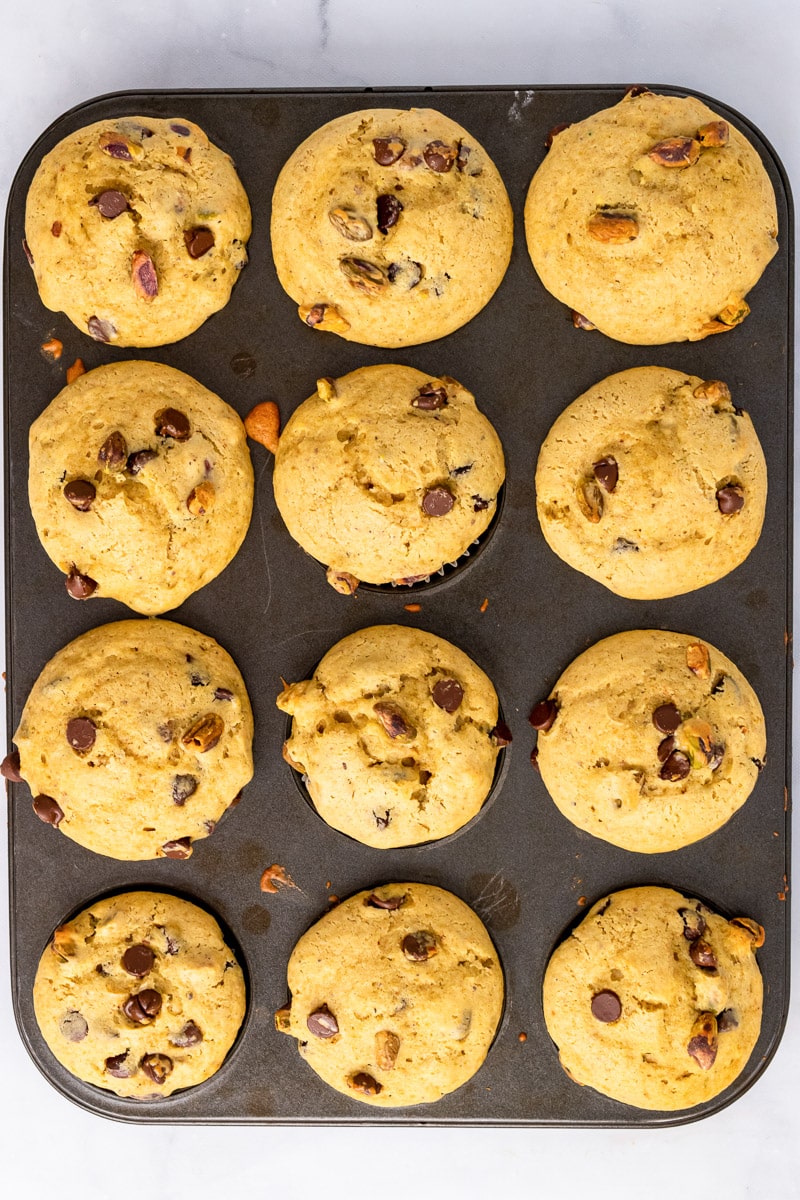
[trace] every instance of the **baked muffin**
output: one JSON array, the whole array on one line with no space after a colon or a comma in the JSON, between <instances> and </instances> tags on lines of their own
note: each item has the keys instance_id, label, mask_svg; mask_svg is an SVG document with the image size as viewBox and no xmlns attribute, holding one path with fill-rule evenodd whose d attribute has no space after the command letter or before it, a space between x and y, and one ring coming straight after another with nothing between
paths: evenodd
<instances>
[{"instance_id":1,"label":"baked muffin","mask_svg":"<svg viewBox=\"0 0 800 1200\"><path fill-rule=\"evenodd\" d=\"M690 1108L717 1096L740 1075L752 1053L760 1031L763 988L754 950L764 943L764 929L747 917L726 920L698 901L665 887L638 887L610 894L596 903L578 926L552 955L544 977L543 1000L546 1025L559 1051L560 1062L572 1080L637 1108L671 1111Z\"/></svg>"},{"instance_id":2,"label":"baked muffin","mask_svg":"<svg viewBox=\"0 0 800 1200\"><path fill-rule=\"evenodd\" d=\"M189 858L194 840L207 837L252 776L252 714L244 682L232 659L212 638L175 623L154 619L123 621L94 628L68 644L45 665L27 700L14 739L19 753L19 774L33 792L33 808L39 818L89 849L116 859Z\"/></svg>"},{"instance_id":3,"label":"baked muffin","mask_svg":"<svg viewBox=\"0 0 800 1200\"><path fill-rule=\"evenodd\" d=\"M184 338L225 305L247 257L245 247L251 231L250 205L229 156L212 144L199 126L182 118L124 117L97 122L68 135L44 157L32 181L26 204L25 235L40 296L47 309L64 312L79 329L101 342L122 346L158 346Z\"/></svg>"},{"instance_id":4,"label":"baked muffin","mask_svg":"<svg viewBox=\"0 0 800 1200\"><path fill-rule=\"evenodd\" d=\"M440 838L456 831L478 813L491 788L498 751L497 736L498 701L490 680L467 655L445 640L423 630L395 625L378 625L358 631L338 642L323 658L309 681L286 685L276 704L293 717L291 736L284 746L284 758L303 775L316 810L331 826L376 849L411 845Z\"/></svg>"},{"instance_id":5,"label":"baked muffin","mask_svg":"<svg viewBox=\"0 0 800 1200\"><path fill-rule=\"evenodd\" d=\"M54 1056L73 1076L126 1097L156 1100L201 1082L217 1072L234 1041L246 1011L244 976L215 919L202 909L173 895L150 892L128 892L98 901L57 929L40 959L33 990L34 1010L41 1033Z\"/></svg>"},{"instance_id":6,"label":"baked muffin","mask_svg":"<svg viewBox=\"0 0 800 1200\"><path fill-rule=\"evenodd\" d=\"M327 1084L355 1100L378 1107L392 1107L434 1102L464 1084L480 1068L491 1046L502 1012L504 989L503 972L491 939L477 915L458 898L438 888L414 883L395 883L358 893L327 913L300 939L290 957L287 973L292 1003L276 1014L276 1028L297 1038L301 1055Z\"/></svg>"},{"instance_id":7,"label":"baked muffin","mask_svg":"<svg viewBox=\"0 0 800 1200\"><path fill-rule=\"evenodd\" d=\"M525 206L526 237L533 264L545 288L575 311L575 324L596 328L616 340L636 344L655 344L698 339L736 327L750 311L745 299L778 249L775 193L758 154L742 133L695 98L658 95L646 91L627 95L620 103L559 131L531 183Z\"/></svg>"},{"instance_id":8,"label":"baked muffin","mask_svg":"<svg viewBox=\"0 0 800 1200\"><path fill-rule=\"evenodd\" d=\"M295 411L280 436L274 471L275 500L290 533L308 553L330 567L329 580L340 590L353 591L360 581L376 584L417 582L459 558L488 527L496 511L497 495L505 476L503 450L494 428L476 407L473 396L453 378L429 376L411 367L383 364L358 369L338 379L319 379L316 392Z\"/></svg>"},{"instance_id":9,"label":"baked muffin","mask_svg":"<svg viewBox=\"0 0 800 1200\"><path fill-rule=\"evenodd\" d=\"M718 830L746 802L764 765L766 750L765 721L757 696L736 666L715 647L684 634L649 629L622 632L600 641L576 658L559 679L548 698L536 705L529 719L539 731L536 760L545 786L559 809L574 825L610 843L638 853L660 853L686 846Z\"/></svg>"},{"instance_id":10,"label":"baked muffin","mask_svg":"<svg viewBox=\"0 0 800 1200\"><path fill-rule=\"evenodd\" d=\"M174 608L220 573L237 553L249 526L253 499L253 472L243 424L234 410L188 375L156 362L128 361L96 368L65 387L32 425L30 432L29 498L39 537L48 555L67 576L67 593L81 600L93 595L114 597L143 614L156 614Z\"/></svg>"},{"instance_id":11,"label":"baked muffin","mask_svg":"<svg viewBox=\"0 0 800 1200\"><path fill-rule=\"evenodd\" d=\"M563 560L618 594L635 599L655 599L684 593L717 581L743 562L758 540L763 523L767 493L767 472L763 452L749 416L733 404L727 384L660 367L640 367L614 374L589 389L562 412L541 447L536 474L537 512L545 540Z\"/></svg>"},{"instance_id":12,"label":"baked muffin","mask_svg":"<svg viewBox=\"0 0 800 1200\"><path fill-rule=\"evenodd\" d=\"M299 307L299 316L310 326L356 342L388 347L417 344L445 336L469 321L487 304L503 278L509 262L513 236L513 215L505 188L494 163L472 136L449 117L430 109L372 109L345 114L319 128L299 146L282 169L273 195L271 229L273 255L280 283Z\"/></svg>"}]
</instances>

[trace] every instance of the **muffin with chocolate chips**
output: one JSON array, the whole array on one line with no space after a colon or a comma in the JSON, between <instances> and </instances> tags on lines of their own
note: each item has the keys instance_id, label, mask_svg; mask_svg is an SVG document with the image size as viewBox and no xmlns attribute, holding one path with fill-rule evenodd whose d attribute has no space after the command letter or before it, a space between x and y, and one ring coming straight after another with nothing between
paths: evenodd
<instances>
[{"instance_id":1,"label":"muffin with chocolate chips","mask_svg":"<svg viewBox=\"0 0 800 1200\"><path fill-rule=\"evenodd\" d=\"M643 854L676 850L709 835L726 823L748 798L766 761L766 737L763 713L756 694L737 667L711 644L684 634L655 630L632 630L606 638L577 657L559 679L549 696L534 707L529 720L539 732L536 759L543 781L558 808L574 825L612 844Z\"/></svg>"},{"instance_id":2,"label":"muffin with chocolate chips","mask_svg":"<svg viewBox=\"0 0 800 1200\"><path fill-rule=\"evenodd\" d=\"M764 929L749 917L725 919L700 902L665 887L637 887L609 895L596 903L572 934L553 952L542 984L546 1026L558 1049L561 1064L572 1080L637 1108L670 1111L690 1108L713 1098L736 1080L750 1057L760 1032L763 988L755 952L764 942Z\"/></svg>"},{"instance_id":3,"label":"muffin with chocolate chips","mask_svg":"<svg viewBox=\"0 0 800 1200\"><path fill-rule=\"evenodd\" d=\"M532 180L525 205L525 225L529 254L544 287L573 310L573 321L580 329L598 329L614 339L633 344L655 344L700 339L736 328L750 311L745 298L777 251L777 212L773 188L759 155L744 135L696 98L653 94L645 89L635 89L618 104L577 123L553 131L552 144Z\"/></svg>"},{"instance_id":4,"label":"muffin with chocolate chips","mask_svg":"<svg viewBox=\"0 0 800 1200\"><path fill-rule=\"evenodd\" d=\"M110 596L145 614L157 614L174 608L220 573L237 552L249 527L253 497L253 472L243 424L233 409L191 377L171 367L149 361L127 361L99 367L67 385L30 427L29 498L39 537L50 558L67 575L66 588L71 597Z\"/></svg>"},{"instance_id":5,"label":"muffin with chocolate chips","mask_svg":"<svg viewBox=\"0 0 800 1200\"><path fill-rule=\"evenodd\" d=\"M42 301L50 310L63 311L78 328L98 341L119 346L158 346L184 338L225 305L247 257L245 247L251 231L250 205L229 156L212 144L199 126L182 118L127 117L101 121L68 135L43 158L28 192L25 223L27 247Z\"/></svg>"},{"instance_id":6,"label":"muffin with chocolate chips","mask_svg":"<svg viewBox=\"0 0 800 1200\"><path fill-rule=\"evenodd\" d=\"M76 1078L126 1097L145 1100L158 1099L203 1082L220 1068L236 1037L245 1013L245 986L242 970L214 918L202 909L172 895L149 892L130 892L99 901L56 929L40 960L33 988L34 1011L43 1038L58 1061Z\"/></svg>"},{"instance_id":7,"label":"muffin with chocolate chips","mask_svg":"<svg viewBox=\"0 0 800 1200\"><path fill-rule=\"evenodd\" d=\"M686 593L720 579L742 563L759 540L768 496L765 458L750 417L734 404L728 384L657 366L632 368L604 379L575 400L554 423L541 448L536 473L537 513L546 542L564 561L616 593L634 599L656 599Z\"/></svg>"},{"instance_id":8,"label":"muffin with chocolate chips","mask_svg":"<svg viewBox=\"0 0 800 1200\"><path fill-rule=\"evenodd\" d=\"M193 842L209 835L252 776L252 714L244 682L231 657L211 638L178 624L155 619L124 621L91 629L60 650L43 669L27 700L14 738L18 753L18 774L32 790L34 811L40 819L87 848L116 859L189 858Z\"/></svg>"},{"instance_id":9,"label":"muffin with chocolate chips","mask_svg":"<svg viewBox=\"0 0 800 1200\"><path fill-rule=\"evenodd\" d=\"M314 807L329 824L366 845L381 848L409 845L441 838L460 828L479 811L492 785L498 751L497 731L498 701L490 680L467 655L442 638L415 628L388 625L365 628L341 640L323 657L310 680L287 685L276 703L293 717L291 736L284 746L285 760L305 777Z\"/></svg>"},{"instance_id":10,"label":"muffin with chocolate chips","mask_svg":"<svg viewBox=\"0 0 800 1200\"><path fill-rule=\"evenodd\" d=\"M394 883L352 896L321 918L296 944L286 971L292 1001L276 1014L276 1028L296 1038L302 1057L327 1084L356 1101L379 1107L394 1107L433 1102L472 1079L487 1056L501 1017L504 993L503 971L489 934L476 914L457 897L439 888L415 883Z\"/></svg>"},{"instance_id":11,"label":"muffin with chocolate chips","mask_svg":"<svg viewBox=\"0 0 800 1200\"><path fill-rule=\"evenodd\" d=\"M297 408L281 434L275 461L274 486L276 503L290 533L308 553L329 567L328 580L339 591L353 592L360 581L375 584L418 582L459 558L488 527L496 511L498 493L505 476L504 452L492 424L478 411L473 396L452 377L433 377L411 367L384 364L358 369L338 379L319 379L316 393Z\"/></svg>"},{"instance_id":12,"label":"muffin with chocolate chips","mask_svg":"<svg viewBox=\"0 0 800 1200\"><path fill-rule=\"evenodd\" d=\"M510 258L513 234L512 210L501 177L487 153L467 131L444 114L428 109L373 109L344 114L318 129L301 144L282 169L273 195L271 233L273 255L281 284L298 306L299 317L310 327L357 342L387 347L416 344L443 337L467 322L485 306L502 280Z\"/></svg>"}]
</instances>

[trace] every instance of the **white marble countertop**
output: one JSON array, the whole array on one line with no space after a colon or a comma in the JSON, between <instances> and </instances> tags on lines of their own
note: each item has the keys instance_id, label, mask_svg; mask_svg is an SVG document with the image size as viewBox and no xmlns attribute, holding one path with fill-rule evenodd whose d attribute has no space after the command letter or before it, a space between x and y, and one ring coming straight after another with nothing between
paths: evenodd
<instances>
[{"instance_id":1,"label":"white marble countertop","mask_svg":"<svg viewBox=\"0 0 800 1200\"><path fill-rule=\"evenodd\" d=\"M2 37L0 183L3 205L17 164L40 132L66 109L97 94L128 89L433 84L670 83L711 94L748 115L772 142L796 187L800 182L800 9L795 0L674 0L667 6L648 0L318 0L192 0L105 0L40 0L34 5L2 0ZM7 967L0 973L0 1140L6 1195L32 1200L57 1195L63 1200L102 1200L135 1192L159 1200L197 1200L221 1193L293 1200L477 1196L489 1192L514 1197L672 1200L800 1197L800 1114L795 1073L800 1065L800 1001L796 995L783 1045L763 1078L735 1104L700 1124L657 1131L178 1128L118 1125L91 1116L60 1097L31 1064L17 1034L11 1009ZM7 962L7 923L0 928L0 957ZM795 984L800 966L800 937L794 932Z\"/></svg>"}]
</instances>

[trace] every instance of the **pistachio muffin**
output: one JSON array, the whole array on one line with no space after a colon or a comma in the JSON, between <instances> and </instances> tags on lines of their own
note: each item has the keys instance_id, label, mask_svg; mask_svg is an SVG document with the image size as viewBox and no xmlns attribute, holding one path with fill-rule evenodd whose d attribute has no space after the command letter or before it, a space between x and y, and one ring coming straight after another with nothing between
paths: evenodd
<instances>
[{"instance_id":1,"label":"pistachio muffin","mask_svg":"<svg viewBox=\"0 0 800 1200\"><path fill-rule=\"evenodd\" d=\"M616 105L554 133L550 150L533 177L524 208L528 253L545 288L573 310L575 324L634 345L698 340L736 327L750 312L745 298L777 251L777 211L773 188L759 155L744 135L696 98L659 95L637 89Z\"/></svg>"},{"instance_id":2,"label":"pistachio muffin","mask_svg":"<svg viewBox=\"0 0 800 1200\"><path fill-rule=\"evenodd\" d=\"M76 599L109 595L143 614L157 614L179 606L188 596L217 576L237 553L249 527L253 498L253 473L244 427L235 411L190 376L160 363L137 360L102 366L78 378L63 389L30 427L29 498L40 541L53 562L67 575L67 593Z\"/></svg>"},{"instance_id":3,"label":"pistachio muffin","mask_svg":"<svg viewBox=\"0 0 800 1200\"><path fill-rule=\"evenodd\" d=\"M273 256L281 285L297 304L300 318L309 326L357 342L387 347L417 344L445 336L466 323L484 307L500 284L509 263L513 236L513 214L502 179L488 154L465 129L443 114L429 109L374 109L348 113L320 127L298 147L280 172L273 196L271 226Z\"/></svg>"},{"instance_id":4,"label":"pistachio muffin","mask_svg":"<svg viewBox=\"0 0 800 1200\"><path fill-rule=\"evenodd\" d=\"M737 667L714 646L685 634L649 629L622 632L599 642L577 657L559 679L548 698L535 705L529 720L539 732L535 756L544 784L561 813L576 826L612 844L640 853L660 853L686 846L718 830L747 801L766 759L766 737L763 713L756 694Z\"/></svg>"},{"instance_id":5,"label":"pistachio muffin","mask_svg":"<svg viewBox=\"0 0 800 1200\"><path fill-rule=\"evenodd\" d=\"M574 931L552 954L543 983L544 1014L549 1034L558 1048L561 1065L573 1081L637 1108L670 1111L690 1108L716 1097L740 1075L749 1059L760 1033L763 987L755 952L764 942L764 929L747 916L726 920L700 902L665 887L637 887L608 895L596 903Z\"/></svg>"},{"instance_id":6,"label":"pistachio muffin","mask_svg":"<svg viewBox=\"0 0 800 1200\"><path fill-rule=\"evenodd\" d=\"M31 183L26 205L25 232L27 247L42 302L52 311L63 311L78 328L96 340L118 346L157 346L183 339L227 303L239 273L247 262L246 245L252 228L249 203L230 156L217 148L197 125L183 118L124 117L100 121L71 133L44 157Z\"/></svg>"},{"instance_id":7,"label":"pistachio muffin","mask_svg":"<svg viewBox=\"0 0 800 1200\"><path fill-rule=\"evenodd\" d=\"M682 594L718 580L740 565L757 543L763 524L767 494L767 463L749 415L733 404L729 387L721 380L707 380L675 370L652 366L626 370L602 380L569 405L553 425L541 448L536 473L537 514L545 540L564 561L619 595L635 599L655 599Z\"/></svg>"},{"instance_id":8,"label":"pistachio muffin","mask_svg":"<svg viewBox=\"0 0 800 1200\"><path fill-rule=\"evenodd\" d=\"M360 581L376 584L417 582L459 558L490 524L505 475L503 450L493 426L478 410L473 397L459 382L447 376L433 377L408 366L384 364L358 369L338 379L319 379L316 393L299 406L281 434L275 461L274 482L276 504L291 535L307 552L329 567L328 579L337 590L353 592Z\"/></svg>"},{"instance_id":9,"label":"pistachio muffin","mask_svg":"<svg viewBox=\"0 0 800 1200\"><path fill-rule=\"evenodd\" d=\"M290 958L287 973L292 1002L276 1014L276 1028L296 1038L301 1055L325 1083L353 1099L377 1107L393 1107L435 1102L472 1078L486 1058L502 1014L504 984L502 968L489 935L477 915L458 898L439 888L413 883L396 883L358 893L328 912L298 942Z\"/></svg>"},{"instance_id":10,"label":"pistachio muffin","mask_svg":"<svg viewBox=\"0 0 800 1200\"><path fill-rule=\"evenodd\" d=\"M244 682L233 660L212 638L172 622L154 619L123 621L94 628L68 644L46 664L27 699L15 737L18 774L31 788L35 815L81 845L115 859L189 858L194 841L208 836L252 776L252 714Z\"/></svg>"},{"instance_id":11,"label":"pistachio muffin","mask_svg":"<svg viewBox=\"0 0 800 1200\"><path fill-rule=\"evenodd\" d=\"M57 929L40 960L33 988L34 1011L42 1036L57 1060L75 1077L124 1097L156 1100L206 1080L218 1070L234 1042L244 1016L246 999L243 973L214 918L195 905L167 893L131 892L100 900Z\"/></svg>"},{"instance_id":12,"label":"pistachio muffin","mask_svg":"<svg viewBox=\"0 0 800 1200\"><path fill-rule=\"evenodd\" d=\"M444 837L462 827L479 811L492 786L498 749L497 735L498 701L490 680L465 653L443 639L422 630L394 625L366 627L338 642L323 658L310 680L286 685L276 704L293 717L291 736L284 746L284 758L306 777L308 791L317 811L328 824L367 845L379 848L411 845Z\"/></svg>"}]
</instances>

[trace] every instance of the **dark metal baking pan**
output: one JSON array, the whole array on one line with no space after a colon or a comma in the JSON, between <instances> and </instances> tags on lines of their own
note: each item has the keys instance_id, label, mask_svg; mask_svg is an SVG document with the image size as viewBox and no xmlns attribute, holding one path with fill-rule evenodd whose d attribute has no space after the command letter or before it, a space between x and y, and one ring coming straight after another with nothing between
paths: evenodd
<instances>
[{"instance_id":1,"label":"dark metal baking pan","mask_svg":"<svg viewBox=\"0 0 800 1200\"><path fill-rule=\"evenodd\" d=\"M188 861L119 862L93 854L38 822L23 784L10 787L13 1002L22 1036L36 1064L65 1095L93 1112L130 1121L166 1122L487 1125L657 1126L690 1121L722 1107L751 1086L778 1045L788 1004L788 839L792 397L792 230L789 188L776 154L748 121L714 99L709 105L743 129L761 153L777 193L781 249L750 296L752 315L732 333L693 344L636 348L572 328L567 311L542 289L528 259L522 225L523 198L551 126L580 119L621 99L625 87L125 93L90 101L57 120L28 153L13 184L8 208L5 271L5 369L8 734L12 735L28 692L45 661L66 642L94 625L132 615L114 600L74 603L38 541L27 503L27 428L64 383L64 366L80 355L88 368L129 357L153 358L189 372L245 414L258 400L277 399L284 422L322 376L336 376L366 364L392 360L460 379L503 438L508 470L503 513L479 557L432 588L338 595L285 531L272 499L271 457L255 445L256 507L247 540L231 566L170 616L217 638L233 654L248 684L256 718L256 774L239 807ZM270 198L278 170L299 142L325 121L356 108L434 105L464 125L494 157L509 190L517 222L511 266L495 297L472 322L443 340L396 352L357 345L304 329L275 275L268 238ZM673 599L642 603L618 598L558 560L543 542L535 516L533 479L538 447L556 416L584 389L614 371L650 363L728 381L736 403L750 411L768 460L769 494L763 537L746 562L719 583ZM41 305L22 247L25 195L40 157L67 133L90 122L132 113L190 117L233 157L254 208L250 260L227 306L185 341L153 350L121 350L94 342ZM529 765L528 711L576 655L599 638L634 627L674 628L706 639L732 657L758 691L767 719L769 760L748 803L716 834L679 851L653 856L630 854L580 832L560 815ZM540 982L550 952L584 908L609 891L637 883L665 884L706 899L721 912L751 915L768 931L759 959L766 986L762 1033L750 1062L732 1088L707 1104L680 1114L642 1112L575 1085L562 1070L543 1023ZM273 1012L286 1000L286 962L300 934L328 908L328 896L404 879L447 887L477 908L498 947L507 980L505 1022L484 1065L469 1083L433 1106L377 1111L329 1089L300 1059L294 1042L273 1029ZM341 637L367 624L405 622L450 638L490 672L514 734L499 791L467 831L438 845L377 852L330 830L304 802L280 753L286 718L274 707L281 676L296 680ZM144 886L173 888L215 911L235 934L246 957L251 985L249 1021L234 1055L212 1080L163 1101L139 1105L84 1084L62 1071L41 1040L32 1011L31 988L38 959L55 925L100 893ZM287 867L299 887L269 897L258 890L261 871L275 861ZM65 343L61 364L47 363L38 349L49 333Z\"/></svg>"}]
</instances>

